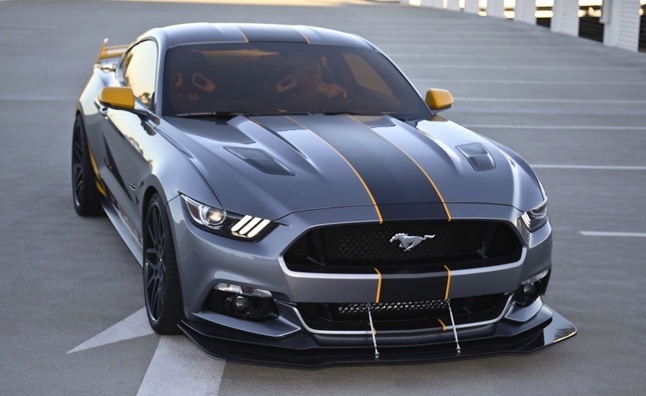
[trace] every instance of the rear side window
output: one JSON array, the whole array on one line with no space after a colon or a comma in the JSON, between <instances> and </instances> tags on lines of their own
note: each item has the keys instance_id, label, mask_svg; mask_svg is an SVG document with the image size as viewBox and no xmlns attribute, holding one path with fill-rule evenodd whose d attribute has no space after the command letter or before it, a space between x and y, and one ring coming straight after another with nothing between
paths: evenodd
<instances>
[{"instance_id":1,"label":"rear side window","mask_svg":"<svg viewBox=\"0 0 646 396\"><path fill-rule=\"evenodd\" d=\"M148 40L140 43L133 47L126 54L122 63L123 71L123 80L127 86L131 87L136 98L143 104L152 109L154 97L157 66L157 46L155 42Z\"/></svg>"}]
</instances>

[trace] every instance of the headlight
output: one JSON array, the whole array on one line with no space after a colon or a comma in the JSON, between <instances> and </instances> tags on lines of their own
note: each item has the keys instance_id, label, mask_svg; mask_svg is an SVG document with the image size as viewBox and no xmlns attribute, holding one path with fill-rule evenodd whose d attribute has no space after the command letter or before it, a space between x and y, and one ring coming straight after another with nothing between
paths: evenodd
<instances>
[{"instance_id":1,"label":"headlight","mask_svg":"<svg viewBox=\"0 0 646 396\"><path fill-rule=\"evenodd\" d=\"M226 218L226 211L208 206L200 203L186 196L182 195L182 198L194 223L215 230L220 229Z\"/></svg>"},{"instance_id":2,"label":"headlight","mask_svg":"<svg viewBox=\"0 0 646 396\"><path fill-rule=\"evenodd\" d=\"M540 228L547 223L547 198L541 204L527 212L523 213L521 217L522 221L530 232L532 232Z\"/></svg>"},{"instance_id":3,"label":"headlight","mask_svg":"<svg viewBox=\"0 0 646 396\"><path fill-rule=\"evenodd\" d=\"M256 241L265 236L274 226L272 221L256 217L228 212L223 209L210 206L199 202L182 194L180 196L184 205L189 218L193 224L202 229L226 237Z\"/></svg>"}]
</instances>

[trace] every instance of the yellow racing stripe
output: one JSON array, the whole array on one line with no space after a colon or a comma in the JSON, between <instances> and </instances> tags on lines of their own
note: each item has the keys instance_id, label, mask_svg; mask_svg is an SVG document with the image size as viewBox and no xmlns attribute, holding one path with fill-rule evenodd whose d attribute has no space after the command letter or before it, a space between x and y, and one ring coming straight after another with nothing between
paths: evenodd
<instances>
[{"instance_id":1,"label":"yellow racing stripe","mask_svg":"<svg viewBox=\"0 0 646 396\"><path fill-rule=\"evenodd\" d=\"M376 268L374 268L375 271L378 275L378 283L376 297L375 302L378 303L379 303L380 299L381 288L382 282L382 275L378 269Z\"/></svg>"},{"instance_id":2,"label":"yellow racing stripe","mask_svg":"<svg viewBox=\"0 0 646 396\"><path fill-rule=\"evenodd\" d=\"M447 300L449 299L449 295L451 279L451 272L449 268L445 265L444 266L448 274L447 281L445 296L445 300Z\"/></svg>"},{"instance_id":3,"label":"yellow racing stripe","mask_svg":"<svg viewBox=\"0 0 646 396\"><path fill-rule=\"evenodd\" d=\"M446 326L441 319L437 318L439 319L437 319L438 321L441 325L443 329L443 331L446 331Z\"/></svg>"},{"instance_id":4,"label":"yellow racing stripe","mask_svg":"<svg viewBox=\"0 0 646 396\"><path fill-rule=\"evenodd\" d=\"M312 43L310 41L307 37L300 29L295 29L305 40L308 45Z\"/></svg>"},{"instance_id":5,"label":"yellow racing stripe","mask_svg":"<svg viewBox=\"0 0 646 396\"><path fill-rule=\"evenodd\" d=\"M242 30L236 26L235 27L240 33L244 39L247 44L249 43L249 39L248 38Z\"/></svg>"}]
</instances>

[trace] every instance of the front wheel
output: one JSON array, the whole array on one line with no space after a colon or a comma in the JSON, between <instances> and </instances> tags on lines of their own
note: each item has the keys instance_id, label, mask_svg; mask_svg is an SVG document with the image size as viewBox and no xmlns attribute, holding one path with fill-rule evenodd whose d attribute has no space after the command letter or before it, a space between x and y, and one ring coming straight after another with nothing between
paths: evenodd
<instances>
[{"instance_id":1,"label":"front wheel","mask_svg":"<svg viewBox=\"0 0 646 396\"><path fill-rule=\"evenodd\" d=\"M143 276L145 303L150 326L159 334L165 335L178 334L178 325L182 315L182 306L181 289L173 239L167 214L161 197L156 193L151 199L146 209L144 228L144 257Z\"/></svg>"}]
</instances>

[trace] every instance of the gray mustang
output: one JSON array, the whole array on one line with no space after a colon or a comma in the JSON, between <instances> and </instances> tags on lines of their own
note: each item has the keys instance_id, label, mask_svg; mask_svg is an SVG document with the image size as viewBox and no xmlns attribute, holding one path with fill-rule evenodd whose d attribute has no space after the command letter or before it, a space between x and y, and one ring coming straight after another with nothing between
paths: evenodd
<instances>
[{"instance_id":1,"label":"gray mustang","mask_svg":"<svg viewBox=\"0 0 646 396\"><path fill-rule=\"evenodd\" d=\"M150 325L159 334L183 333L210 354L231 358L309 366L336 363L414 361L510 352L530 352L576 335L576 328L542 301L551 272L552 229L547 217L547 196L530 166L513 151L437 115L454 103L449 92L430 88L424 101L395 65L372 44L355 35L305 26L201 23L151 29L128 46L104 46L78 102L73 135L72 170L74 207L82 217L106 213L142 267L145 304Z\"/></svg>"}]
</instances>

